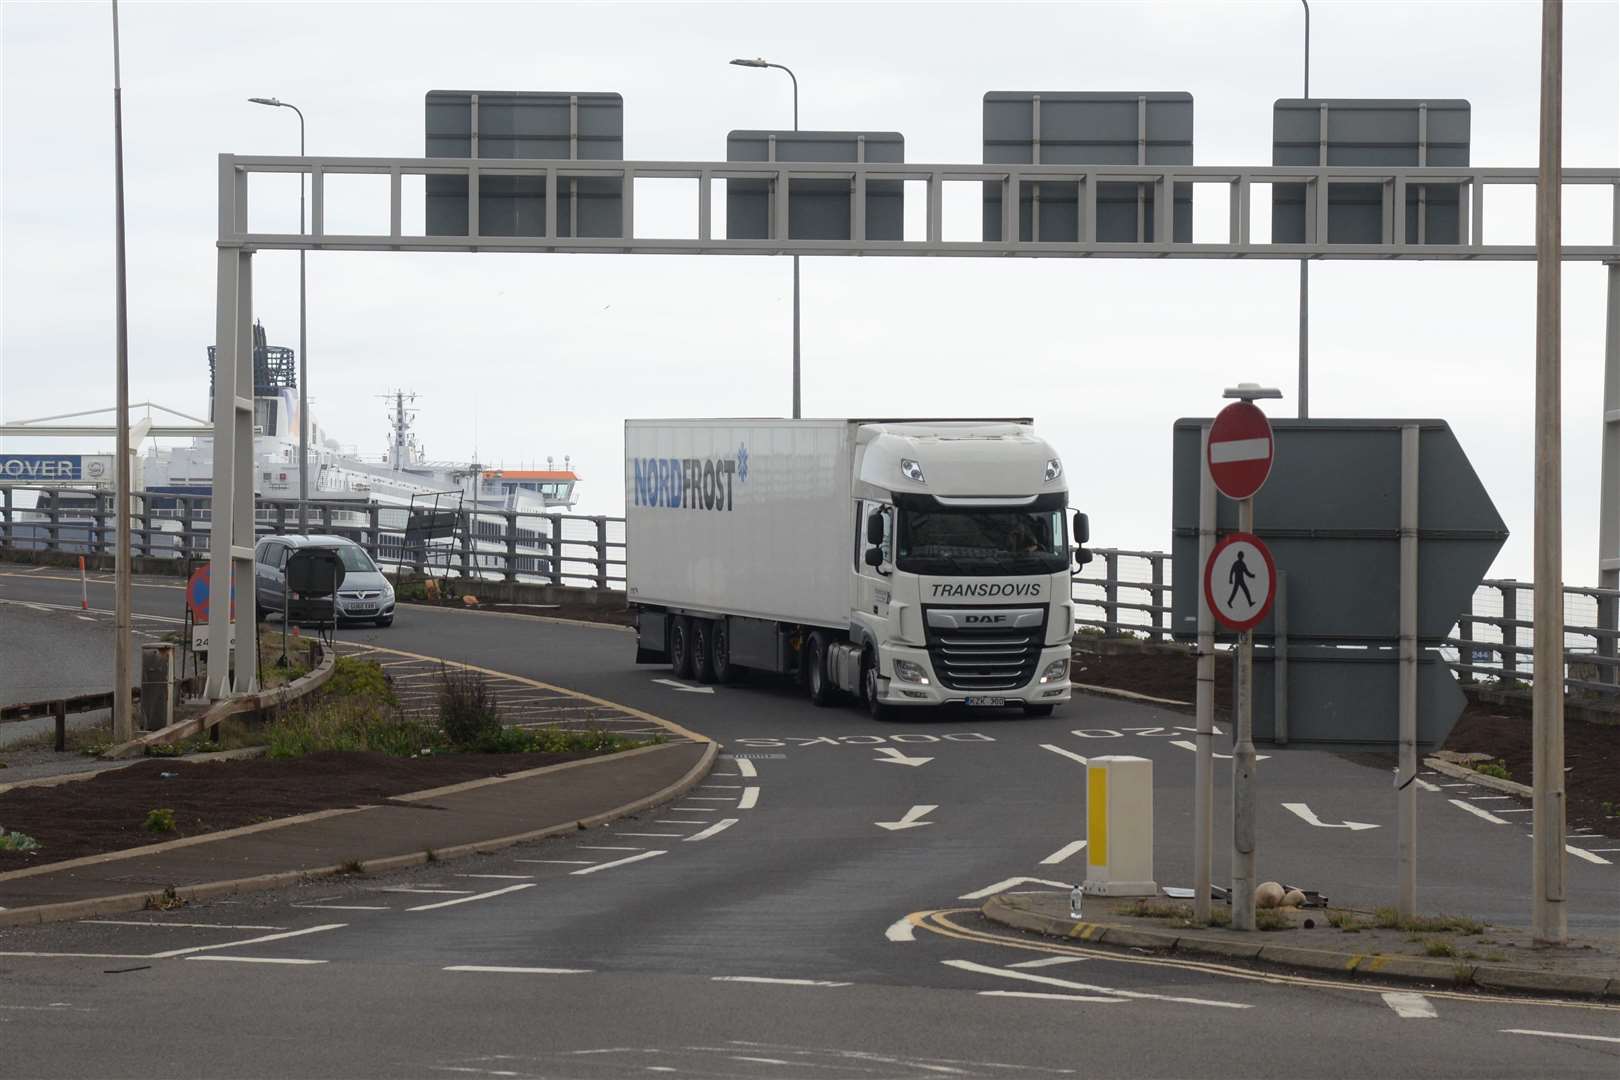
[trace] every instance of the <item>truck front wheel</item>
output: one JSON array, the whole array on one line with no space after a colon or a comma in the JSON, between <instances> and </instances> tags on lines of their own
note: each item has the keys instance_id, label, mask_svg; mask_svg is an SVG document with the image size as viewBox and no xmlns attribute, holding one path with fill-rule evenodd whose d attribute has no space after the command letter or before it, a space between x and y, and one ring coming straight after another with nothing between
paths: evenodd
<instances>
[{"instance_id":1,"label":"truck front wheel","mask_svg":"<svg viewBox=\"0 0 1620 1080\"><path fill-rule=\"evenodd\" d=\"M678 678L690 678L693 671L692 620L685 616L677 616L670 621L668 654L673 675Z\"/></svg>"},{"instance_id":2,"label":"truck front wheel","mask_svg":"<svg viewBox=\"0 0 1620 1080\"><path fill-rule=\"evenodd\" d=\"M826 669L827 653L827 640L819 631L811 635L806 648L805 664L807 664L806 681L810 701L817 706L827 706L833 703L835 694Z\"/></svg>"},{"instance_id":3,"label":"truck front wheel","mask_svg":"<svg viewBox=\"0 0 1620 1080\"><path fill-rule=\"evenodd\" d=\"M885 722L893 719L894 711L893 707L884 703L879 700L879 675L875 659L868 653L863 659L862 686L862 693L870 717L876 721Z\"/></svg>"}]
</instances>

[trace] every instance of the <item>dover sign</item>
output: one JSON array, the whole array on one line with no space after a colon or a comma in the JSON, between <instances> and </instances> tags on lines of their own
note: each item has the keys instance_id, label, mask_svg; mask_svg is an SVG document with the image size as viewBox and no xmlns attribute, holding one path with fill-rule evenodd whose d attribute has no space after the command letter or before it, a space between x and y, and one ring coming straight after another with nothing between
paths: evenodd
<instances>
[{"instance_id":1,"label":"dover sign","mask_svg":"<svg viewBox=\"0 0 1620 1080\"><path fill-rule=\"evenodd\" d=\"M112 455L33 454L9 454L0 454L0 482L20 484L110 483L115 479Z\"/></svg>"}]
</instances>

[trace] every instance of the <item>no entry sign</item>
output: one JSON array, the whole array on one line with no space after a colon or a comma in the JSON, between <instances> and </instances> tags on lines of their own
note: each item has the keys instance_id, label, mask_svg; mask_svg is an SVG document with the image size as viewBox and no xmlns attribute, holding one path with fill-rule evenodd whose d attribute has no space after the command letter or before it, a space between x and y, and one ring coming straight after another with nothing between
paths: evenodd
<instances>
[{"instance_id":1,"label":"no entry sign","mask_svg":"<svg viewBox=\"0 0 1620 1080\"><path fill-rule=\"evenodd\" d=\"M1248 499L1264 485L1273 461L1273 443L1271 427L1264 413L1250 401L1239 401L1226 406L1216 417L1210 429L1207 463L1212 479L1221 493L1234 500Z\"/></svg>"},{"instance_id":2,"label":"no entry sign","mask_svg":"<svg viewBox=\"0 0 1620 1080\"><path fill-rule=\"evenodd\" d=\"M1233 533L1216 544L1204 569L1203 584L1206 600L1216 619L1230 629L1241 632L1251 629L1263 620L1271 608L1275 594L1276 570L1270 552L1259 538L1250 533Z\"/></svg>"}]
</instances>

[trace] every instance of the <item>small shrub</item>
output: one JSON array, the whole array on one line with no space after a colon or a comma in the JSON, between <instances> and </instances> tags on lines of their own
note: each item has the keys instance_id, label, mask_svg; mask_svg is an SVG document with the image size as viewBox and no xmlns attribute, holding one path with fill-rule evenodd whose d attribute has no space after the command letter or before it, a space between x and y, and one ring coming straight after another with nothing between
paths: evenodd
<instances>
[{"instance_id":1,"label":"small shrub","mask_svg":"<svg viewBox=\"0 0 1620 1080\"><path fill-rule=\"evenodd\" d=\"M1458 951L1451 943L1437 939L1430 939L1424 943L1425 955L1436 958L1454 958L1458 956Z\"/></svg>"},{"instance_id":2,"label":"small shrub","mask_svg":"<svg viewBox=\"0 0 1620 1080\"><path fill-rule=\"evenodd\" d=\"M1382 929L1396 929L1415 934L1450 933L1476 935L1484 933L1485 924L1471 918L1450 915L1401 917L1394 907L1381 907L1376 910L1373 925Z\"/></svg>"},{"instance_id":3,"label":"small shrub","mask_svg":"<svg viewBox=\"0 0 1620 1080\"><path fill-rule=\"evenodd\" d=\"M396 707L383 702L364 699L337 699L296 705L287 710L265 729L264 736L271 758L293 758L320 751L370 751L405 757L417 755L443 745L443 736L433 724L404 716Z\"/></svg>"},{"instance_id":4,"label":"small shrub","mask_svg":"<svg viewBox=\"0 0 1620 1080\"><path fill-rule=\"evenodd\" d=\"M483 740L493 737L501 729L496 696L484 674L465 667L454 669L441 665L441 682L439 690L439 721L446 736L455 746L476 746Z\"/></svg>"},{"instance_id":5,"label":"small shrub","mask_svg":"<svg viewBox=\"0 0 1620 1080\"><path fill-rule=\"evenodd\" d=\"M15 831L7 831L0 825L0 851L15 851L19 852L37 850L40 846L34 838L26 834Z\"/></svg>"},{"instance_id":6,"label":"small shrub","mask_svg":"<svg viewBox=\"0 0 1620 1080\"><path fill-rule=\"evenodd\" d=\"M1294 924L1289 918L1276 909L1261 908L1255 911L1256 929L1262 931L1279 931L1293 928Z\"/></svg>"},{"instance_id":7,"label":"small shrub","mask_svg":"<svg viewBox=\"0 0 1620 1080\"><path fill-rule=\"evenodd\" d=\"M373 661L349 657L339 657L335 663L333 673L321 689L321 696L328 698L359 699L396 707L398 700L392 684L379 664Z\"/></svg>"},{"instance_id":8,"label":"small shrub","mask_svg":"<svg viewBox=\"0 0 1620 1080\"><path fill-rule=\"evenodd\" d=\"M1344 911L1331 911L1326 915L1326 920L1329 926L1347 932L1359 932L1364 924L1354 912Z\"/></svg>"},{"instance_id":9,"label":"small shrub","mask_svg":"<svg viewBox=\"0 0 1620 1080\"><path fill-rule=\"evenodd\" d=\"M166 833L174 831L176 827L174 810L167 808L150 809L145 819L143 827L147 831L157 833Z\"/></svg>"},{"instance_id":10,"label":"small shrub","mask_svg":"<svg viewBox=\"0 0 1620 1080\"><path fill-rule=\"evenodd\" d=\"M1474 766L1474 771L1480 774L1504 780L1511 780L1511 775L1502 761L1480 763Z\"/></svg>"},{"instance_id":11,"label":"small shrub","mask_svg":"<svg viewBox=\"0 0 1620 1080\"><path fill-rule=\"evenodd\" d=\"M366 872L360 859L349 859L340 864L339 872L343 874L361 875Z\"/></svg>"}]
</instances>

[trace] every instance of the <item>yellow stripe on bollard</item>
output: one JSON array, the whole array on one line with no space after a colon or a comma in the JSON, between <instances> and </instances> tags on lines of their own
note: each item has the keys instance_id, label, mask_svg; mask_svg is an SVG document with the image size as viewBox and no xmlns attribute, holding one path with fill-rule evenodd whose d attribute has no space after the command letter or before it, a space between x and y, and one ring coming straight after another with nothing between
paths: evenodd
<instances>
[{"instance_id":1,"label":"yellow stripe on bollard","mask_svg":"<svg viewBox=\"0 0 1620 1080\"><path fill-rule=\"evenodd\" d=\"M1088 865L1101 867L1108 865L1108 824L1107 819L1108 797L1108 769L1093 765L1087 769L1088 794L1087 847Z\"/></svg>"}]
</instances>

